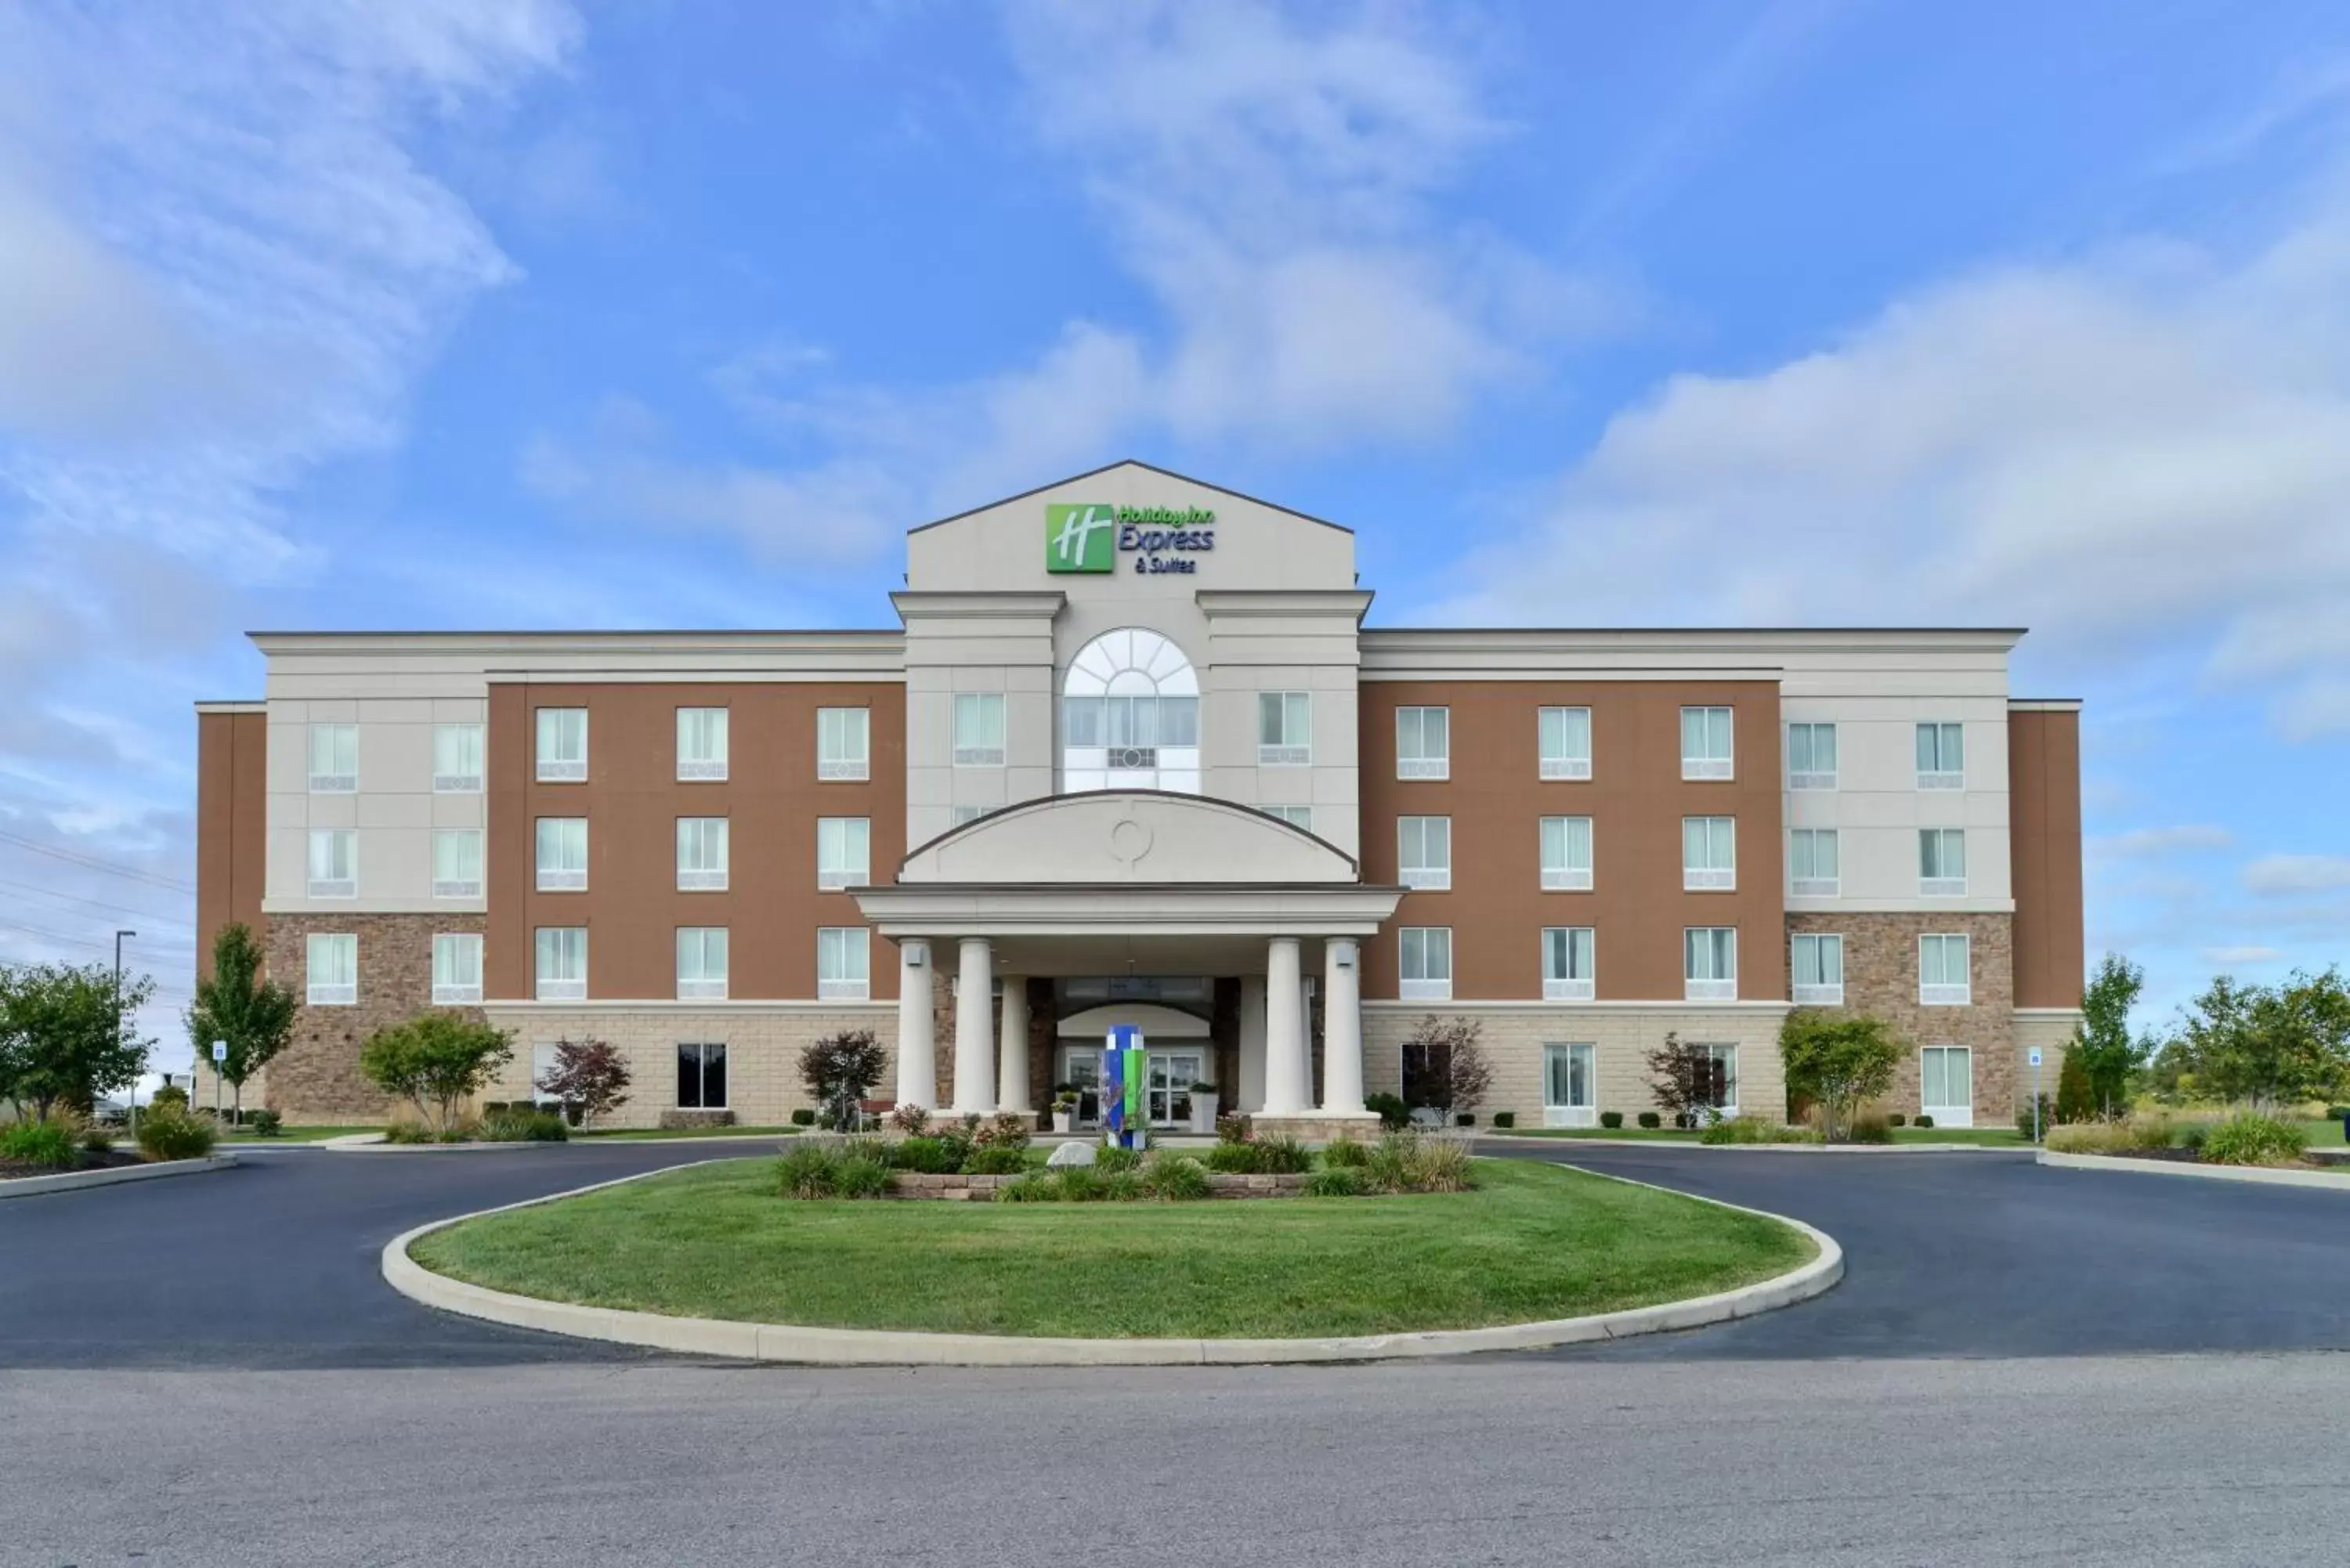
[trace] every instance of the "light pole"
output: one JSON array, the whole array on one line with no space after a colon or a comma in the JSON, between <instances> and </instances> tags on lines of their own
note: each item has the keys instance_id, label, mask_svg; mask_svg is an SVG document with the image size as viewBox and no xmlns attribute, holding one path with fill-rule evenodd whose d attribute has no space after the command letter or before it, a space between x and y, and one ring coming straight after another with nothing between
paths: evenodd
<instances>
[{"instance_id":1,"label":"light pole","mask_svg":"<svg viewBox=\"0 0 2350 1568\"><path fill-rule=\"evenodd\" d=\"M113 1003L115 1044L118 1054L122 1042L122 1025L120 1013L122 960L122 943L126 938L136 938L136 930L117 929L114 934ZM135 1075L128 1093L127 1126L134 1143L137 1137L136 1116L137 1108L136 1096L137 1081Z\"/></svg>"}]
</instances>

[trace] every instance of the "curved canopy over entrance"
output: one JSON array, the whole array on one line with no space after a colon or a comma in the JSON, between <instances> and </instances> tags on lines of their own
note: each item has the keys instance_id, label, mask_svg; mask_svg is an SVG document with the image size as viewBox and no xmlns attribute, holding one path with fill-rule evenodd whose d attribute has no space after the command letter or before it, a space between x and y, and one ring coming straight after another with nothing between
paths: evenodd
<instances>
[{"instance_id":1,"label":"curved canopy over entrance","mask_svg":"<svg viewBox=\"0 0 2350 1568\"><path fill-rule=\"evenodd\" d=\"M1279 818L1222 800L1156 791L1118 791L1066 794L1023 803L970 822L913 850L900 867L897 884L1022 885L1169 884L1359 886L1357 863L1335 846Z\"/></svg>"}]
</instances>

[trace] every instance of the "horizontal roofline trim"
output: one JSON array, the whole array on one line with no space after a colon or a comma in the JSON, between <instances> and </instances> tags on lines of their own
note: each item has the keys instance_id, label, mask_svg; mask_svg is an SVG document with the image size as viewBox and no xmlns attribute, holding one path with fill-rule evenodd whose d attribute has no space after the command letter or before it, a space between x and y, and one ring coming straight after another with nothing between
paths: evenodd
<instances>
[{"instance_id":1,"label":"horizontal roofline trim","mask_svg":"<svg viewBox=\"0 0 2350 1568\"><path fill-rule=\"evenodd\" d=\"M1401 639L1454 637L1497 638L1622 637L1679 638L1840 636L2022 639L2029 633L2028 628L1860 626L1835 627L1773 626L1649 627L1366 627L1365 637Z\"/></svg>"},{"instance_id":2,"label":"horizontal roofline trim","mask_svg":"<svg viewBox=\"0 0 2350 1568\"><path fill-rule=\"evenodd\" d=\"M2079 698L2010 698L2008 705L2011 711L2079 711L2085 705L2084 700Z\"/></svg>"},{"instance_id":3,"label":"horizontal roofline trim","mask_svg":"<svg viewBox=\"0 0 2350 1568\"><path fill-rule=\"evenodd\" d=\"M198 713L214 712L234 713L266 711L266 699L220 699L216 700L199 700L192 705Z\"/></svg>"},{"instance_id":4,"label":"horizontal roofline trim","mask_svg":"<svg viewBox=\"0 0 2350 1568\"><path fill-rule=\"evenodd\" d=\"M910 529L909 534L923 532L1044 493L1045 492L1079 482L1122 468L1137 468L1173 480L1351 535L1354 530L1343 524L1222 485L1134 458L1125 458L976 505Z\"/></svg>"},{"instance_id":5,"label":"horizontal roofline trim","mask_svg":"<svg viewBox=\"0 0 2350 1568\"><path fill-rule=\"evenodd\" d=\"M648 641L657 639L733 642L778 639L830 639L889 641L903 639L900 628L677 628L562 629L254 630L245 634L254 643L310 641L355 643L371 640L425 643L464 643L483 641Z\"/></svg>"}]
</instances>

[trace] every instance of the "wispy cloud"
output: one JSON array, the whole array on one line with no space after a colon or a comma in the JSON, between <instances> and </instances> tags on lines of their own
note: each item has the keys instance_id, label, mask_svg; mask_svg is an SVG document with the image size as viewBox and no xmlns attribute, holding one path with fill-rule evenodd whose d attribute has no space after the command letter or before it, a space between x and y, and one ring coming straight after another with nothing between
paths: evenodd
<instances>
[{"instance_id":1,"label":"wispy cloud","mask_svg":"<svg viewBox=\"0 0 2350 1568\"><path fill-rule=\"evenodd\" d=\"M2216 969L2224 970L2236 966L2272 962L2283 957L2282 950L2273 947L2258 945L2209 947L2202 950L2200 955L2204 961Z\"/></svg>"},{"instance_id":2,"label":"wispy cloud","mask_svg":"<svg viewBox=\"0 0 2350 1568\"><path fill-rule=\"evenodd\" d=\"M2226 848L2234 842L2232 832L2218 825L2183 825L2173 826L2135 829L2114 834L2090 836L2085 846L2089 855L2117 860L2160 858L2182 853Z\"/></svg>"},{"instance_id":3,"label":"wispy cloud","mask_svg":"<svg viewBox=\"0 0 2350 1568\"><path fill-rule=\"evenodd\" d=\"M2269 898L2292 897L2350 890L2350 857L2318 855L2272 855L2257 858L2245 867L2242 877L2245 888L2253 894Z\"/></svg>"}]
</instances>

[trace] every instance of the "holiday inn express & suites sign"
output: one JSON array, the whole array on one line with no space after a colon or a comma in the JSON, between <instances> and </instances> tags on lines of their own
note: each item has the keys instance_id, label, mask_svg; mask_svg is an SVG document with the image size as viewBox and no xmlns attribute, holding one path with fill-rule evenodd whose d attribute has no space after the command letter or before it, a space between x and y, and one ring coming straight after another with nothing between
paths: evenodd
<instances>
[{"instance_id":1,"label":"holiday inn express & suites sign","mask_svg":"<svg viewBox=\"0 0 2350 1568\"><path fill-rule=\"evenodd\" d=\"M1045 508L1045 556L1048 574L1115 572L1118 557L1131 557L1136 574L1193 573L1197 568L1192 555L1214 549L1214 511L1191 507L1139 507L1090 504L1048 504Z\"/></svg>"}]
</instances>

